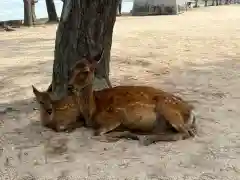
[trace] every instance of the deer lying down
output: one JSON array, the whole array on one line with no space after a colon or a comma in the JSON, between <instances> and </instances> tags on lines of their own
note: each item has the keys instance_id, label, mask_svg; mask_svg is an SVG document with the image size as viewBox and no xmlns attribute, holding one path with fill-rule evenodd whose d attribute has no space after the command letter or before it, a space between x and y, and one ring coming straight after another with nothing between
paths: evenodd
<instances>
[{"instance_id":1,"label":"deer lying down","mask_svg":"<svg viewBox=\"0 0 240 180\"><path fill-rule=\"evenodd\" d=\"M36 100L39 105L40 116L40 120L43 126L49 127L48 126L50 123L50 116L52 112L52 105L50 99L51 91L51 86L45 91L41 92L37 90L34 86L32 86L33 92L36 98Z\"/></svg>"},{"instance_id":2,"label":"deer lying down","mask_svg":"<svg viewBox=\"0 0 240 180\"><path fill-rule=\"evenodd\" d=\"M91 58L81 59L72 70L72 74L68 85L73 86L75 95L77 96L78 104L82 115L87 125L92 126L95 130L95 135L104 135L110 138L129 138L141 140L143 144L147 145L159 141L174 141L195 136L196 132L196 125L195 116L193 112L193 106L189 104L181 98L174 95L152 87L142 86L119 86L98 91L93 91L93 83L95 67L101 58L101 55ZM148 134L142 140L139 135L139 134Z\"/></svg>"},{"instance_id":3,"label":"deer lying down","mask_svg":"<svg viewBox=\"0 0 240 180\"><path fill-rule=\"evenodd\" d=\"M43 126L50 128L56 131L62 131L63 127L67 127L68 128L63 130L71 131L78 127L84 126L84 122L81 116L81 114L79 110L78 105L76 102L76 97L72 92L68 90L68 95L62 100L55 100L54 95L53 97L52 89L51 85L50 85L47 91L43 91L41 92L37 90L34 86L32 86L33 92L40 107L39 109L40 113L40 120ZM53 120L55 119L59 120L57 121ZM55 114L56 110L58 112ZM51 117L55 117L54 119Z\"/></svg>"}]
</instances>

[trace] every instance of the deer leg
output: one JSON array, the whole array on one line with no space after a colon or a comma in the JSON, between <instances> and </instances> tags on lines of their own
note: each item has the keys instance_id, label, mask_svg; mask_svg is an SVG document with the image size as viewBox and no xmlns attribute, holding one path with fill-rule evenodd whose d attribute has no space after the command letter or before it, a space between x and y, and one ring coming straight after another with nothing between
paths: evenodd
<instances>
[{"instance_id":1,"label":"deer leg","mask_svg":"<svg viewBox=\"0 0 240 180\"><path fill-rule=\"evenodd\" d=\"M194 134L189 127L186 127L185 124L184 118L181 113L180 111L175 108L171 107L169 104L165 103L158 102L156 109L159 114L164 117L167 122L169 122L170 125L180 133L183 133L187 135L188 137L193 136L195 136L192 134Z\"/></svg>"},{"instance_id":2,"label":"deer leg","mask_svg":"<svg viewBox=\"0 0 240 180\"><path fill-rule=\"evenodd\" d=\"M127 139L137 140L141 139L138 137L140 136L136 134L129 131L125 131L121 132L111 132L105 135L112 138L120 138L118 139L122 138Z\"/></svg>"},{"instance_id":3,"label":"deer leg","mask_svg":"<svg viewBox=\"0 0 240 180\"><path fill-rule=\"evenodd\" d=\"M140 144L146 146L151 145L149 144L155 143L161 141L174 141L183 140L187 138L187 135L184 133L178 133L176 134L162 134L152 135L148 135L142 136L139 140Z\"/></svg>"},{"instance_id":4,"label":"deer leg","mask_svg":"<svg viewBox=\"0 0 240 180\"><path fill-rule=\"evenodd\" d=\"M99 128L94 131L94 136L96 136L92 138L94 139L97 139L101 141L108 142L114 142L119 140L120 138L108 136L105 134L107 133L114 130L121 125L121 122L117 122L113 123L109 125L105 126L106 125L103 125Z\"/></svg>"},{"instance_id":5,"label":"deer leg","mask_svg":"<svg viewBox=\"0 0 240 180\"><path fill-rule=\"evenodd\" d=\"M107 134L105 135L112 138L118 138L118 139L122 138L135 140L139 140L139 136L136 134L129 131L125 131L121 132L110 132ZM122 122L119 125L125 124L124 123L126 120L128 123L128 116L125 109L123 108L118 108L119 121Z\"/></svg>"},{"instance_id":6,"label":"deer leg","mask_svg":"<svg viewBox=\"0 0 240 180\"><path fill-rule=\"evenodd\" d=\"M119 109L112 114L108 114L108 120L104 122L113 122L109 125L106 125L102 124L102 127L96 130L94 134L99 136L99 135L103 137L104 135L104 138L111 141L116 140L116 141L122 138L128 139L139 140L139 138L137 134L132 133L128 131L118 132L111 132L117 129L120 125L124 124L123 122L127 120L127 115L124 109ZM106 115L105 117L107 117Z\"/></svg>"},{"instance_id":7,"label":"deer leg","mask_svg":"<svg viewBox=\"0 0 240 180\"><path fill-rule=\"evenodd\" d=\"M103 126L94 131L94 135L97 136L101 136L111 131L112 131L121 125L121 122L116 122L111 124L106 126L102 125Z\"/></svg>"},{"instance_id":8,"label":"deer leg","mask_svg":"<svg viewBox=\"0 0 240 180\"><path fill-rule=\"evenodd\" d=\"M173 127L181 133L185 133L188 137L196 137L194 136L198 133L197 132L196 126L193 126L193 127L189 125L185 124L178 125L174 124L172 124Z\"/></svg>"}]
</instances>

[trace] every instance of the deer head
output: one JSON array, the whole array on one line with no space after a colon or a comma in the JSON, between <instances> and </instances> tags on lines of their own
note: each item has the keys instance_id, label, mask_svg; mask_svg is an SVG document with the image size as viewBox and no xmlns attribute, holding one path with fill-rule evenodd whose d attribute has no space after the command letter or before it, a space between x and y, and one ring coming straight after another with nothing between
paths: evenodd
<instances>
[{"instance_id":1,"label":"deer head","mask_svg":"<svg viewBox=\"0 0 240 180\"><path fill-rule=\"evenodd\" d=\"M58 131L63 131L68 130L69 126L76 122L80 115L81 115L79 109L75 95L71 92L69 91L67 95L62 98L57 100L52 97L51 98L52 109L52 113L50 117L51 124L50 127L55 130Z\"/></svg>"},{"instance_id":2,"label":"deer head","mask_svg":"<svg viewBox=\"0 0 240 180\"><path fill-rule=\"evenodd\" d=\"M87 86L88 85L92 84L92 83L94 79L94 73L97 65L100 61L101 60L103 55L103 50L101 53L93 57L87 57L83 58L77 62L71 70L70 80L69 81L69 85L72 86L77 89L80 90Z\"/></svg>"},{"instance_id":3,"label":"deer head","mask_svg":"<svg viewBox=\"0 0 240 180\"><path fill-rule=\"evenodd\" d=\"M34 94L36 98L36 100L40 107L39 106L40 116L40 120L43 126L44 126L48 127L51 122L50 117L50 116L52 113L52 107L51 98L50 98L52 93L50 88L46 91L41 92L37 90L33 85L32 88Z\"/></svg>"},{"instance_id":4,"label":"deer head","mask_svg":"<svg viewBox=\"0 0 240 180\"><path fill-rule=\"evenodd\" d=\"M51 94L50 96L50 92L45 91L41 92L35 88L32 84L32 89L37 101L40 106L40 108L41 108L46 111L49 115L52 113L52 108L50 98Z\"/></svg>"}]
</instances>

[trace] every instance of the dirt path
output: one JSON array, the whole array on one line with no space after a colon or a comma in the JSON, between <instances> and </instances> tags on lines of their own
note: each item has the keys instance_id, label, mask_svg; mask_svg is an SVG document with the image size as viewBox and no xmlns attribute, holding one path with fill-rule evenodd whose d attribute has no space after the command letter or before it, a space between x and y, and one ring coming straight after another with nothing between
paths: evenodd
<instances>
[{"instance_id":1,"label":"dirt path","mask_svg":"<svg viewBox=\"0 0 240 180\"><path fill-rule=\"evenodd\" d=\"M9 176L28 177L55 179L67 179L104 179L134 179L145 180L149 179L174 180L240 180L240 125L239 121L240 113L240 72L240 6L223 6L221 7L208 7L176 16L142 17L122 17L118 18L115 28L112 53L111 74L111 79L114 85L123 84L147 84L173 92L193 102L196 108L199 125L199 136L193 139L171 143L160 143L146 147L140 146L137 142L122 140L116 143L105 143L89 139L91 133L85 129L80 129L70 134L58 134L41 127L38 121L38 112L32 109L37 106L33 99L30 85L33 84L42 89L46 89L51 77L54 41L56 26L52 26L24 29L9 33L0 33L0 77L1 81L0 90L1 103L0 110L9 107L8 112L0 114L1 118L0 141L4 150L0 154L0 180Z\"/></svg>"}]
</instances>

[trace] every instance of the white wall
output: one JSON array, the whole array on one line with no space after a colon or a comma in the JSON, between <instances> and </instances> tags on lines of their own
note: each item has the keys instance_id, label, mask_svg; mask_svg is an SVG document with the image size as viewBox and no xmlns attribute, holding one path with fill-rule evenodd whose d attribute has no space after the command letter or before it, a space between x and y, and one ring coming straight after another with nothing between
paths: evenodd
<instances>
[{"instance_id":1,"label":"white wall","mask_svg":"<svg viewBox=\"0 0 240 180\"><path fill-rule=\"evenodd\" d=\"M190 0L176 0L176 4L181 6L185 5L186 2Z\"/></svg>"},{"instance_id":2,"label":"white wall","mask_svg":"<svg viewBox=\"0 0 240 180\"><path fill-rule=\"evenodd\" d=\"M185 5L187 1L190 1L188 0L134 0L134 7L132 8L136 7L136 8L138 7L139 9L139 6L143 6L143 7L147 4L155 6L163 6L161 5L165 6L169 6L171 7L172 5L175 9L175 11L177 14L181 12L179 11L184 11L185 9ZM142 14L144 14L145 10L143 10ZM141 14L139 11L138 14Z\"/></svg>"},{"instance_id":3,"label":"white wall","mask_svg":"<svg viewBox=\"0 0 240 180\"><path fill-rule=\"evenodd\" d=\"M176 0L151 0L154 1L154 5L159 5L164 4L166 6L175 6L176 4Z\"/></svg>"},{"instance_id":4,"label":"white wall","mask_svg":"<svg viewBox=\"0 0 240 180\"><path fill-rule=\"evenodd\" d=\"M138 5L142 5L146 4L147 1L149 3L147 4L157 5L161 5L163 4L167 6L175 6L176 4L176 0L135 0L134 3L136 3Z\"/></svg>"}]
</instances>

